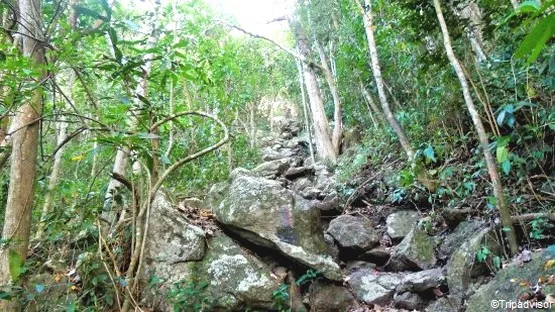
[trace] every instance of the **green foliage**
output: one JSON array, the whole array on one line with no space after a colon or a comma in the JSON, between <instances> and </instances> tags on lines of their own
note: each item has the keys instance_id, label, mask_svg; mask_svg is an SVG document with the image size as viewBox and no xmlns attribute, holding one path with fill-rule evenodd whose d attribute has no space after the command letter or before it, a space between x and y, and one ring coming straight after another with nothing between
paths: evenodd
<instances>
[{"instance_id":1,"label":"green foliage","mask_svg":"<svg viewBox=\"0 0 555 312\"><path fill-rule=\"evenodd\" d=\"M205 282L187 281L182 281L180 282L174 283L167 296L168 297L168 301L176 312L186 312L190 311L199 312L209 310L213 302L213 300L210 295L206 290L209 284Z\"/></svg>"},{"instance_id":2,"label":"green foliage","mask_svg":"<svg viewBox=\"0 0 555 312\"><path fill-rule=\"evenodd\" d=\"M24 271L24 261L22 257L15 251L9 248L8 253L8 258L9 270L11 278L16 281L18 280L20 276Z\"/></svg>"},{"instance_id":3,"label":"green foliage","mask_svg":"<svg viewBox=\"0 0 555 312\"><path fill-rule=\"evenodd\" d=\"M526 23L532 23L533 26L528 35L524 39L516 51L515 56L521 59L528 55L527 64L531 64L532 62L536 61L540 54L544 49L546 44L555 34L555 15L551 7L555 4L554 0L545 1L542 6L535 0L529 0L520 4L517 10L517 14L529 14L530 16L526 21Z\"/></svg>"},{"instance_id":4,"label":"green foliage","mask_svg":"<svg viewBox=\"0 0 555 312\"><path fill-rule=\"evenodd\" d=\"M289 289L289 285L285 283L281 283L277 289L273 291L272 295L273 303L274 307L278 309L281 312L292 312L291 307L289 307L289 296L290 298ZM308 269L303 275L301 275L295 283L296 286L301 286L312 282L321 275L321 273L312 269Z\"/></svg>"},{"instance_id":5,"label":"green foliage","mask_svg":"<svg viewBox=\"0 0 555 312\"><path fill-rule=\"evenodd\" d=\"M549 223L549 221L544 218L540 217L539 217L530 222L531 229L529 234L530 238L538 240L543 239L545 238L544 231L548 229L553 228L553 225Z\"/></svg>"},{"instance_id":6,"label":"green foliage","mask_svg":"<svg viewBox=\"0 0 555 312\"><path fill-rule=\"evenodd\" d=\"M288 308L289 293L288 291L290 286L284 283L283 283L279 285L279 287L272 294L272 298L274 302L274 306L281 312L290 312L292 308Z\"/></svg>"}]
</instances>

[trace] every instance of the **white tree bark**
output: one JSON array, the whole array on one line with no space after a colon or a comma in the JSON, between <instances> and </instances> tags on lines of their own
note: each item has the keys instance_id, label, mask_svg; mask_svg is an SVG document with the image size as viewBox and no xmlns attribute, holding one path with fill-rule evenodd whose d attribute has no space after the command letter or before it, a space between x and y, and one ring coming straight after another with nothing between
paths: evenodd
<instances>
[{"instance_id":1,"label":"white tree bark","mask_svg":"<svg viewBox=\"0 0 555 312\"><path fill-rule=\"evenodd\" d=\"M336 163L337 155L333 146L329 128L329 121L325 113L323 102L315 72L312 65L305 65L303 69L304 80L308 96L314 123L314 137L316 145L316 153L318 158ZM303 59L309 59L309 50L306 37L299 21L290 21L291 26L295 34L298 50Z\"/></svg>"},{"instance_id":2,"label":"white tree bark","mask_svg":"<svg viewBox=\"0 0 555 312\"><path fill-rule=\"evenodd\" d=\"M518 244L515 231L512 222L510 210L506 202L496 164L489 149L489 141L485 130L470 93L470 89L462 68L453 50L447 26L444 19L439 0L434 0L434 5L442 33L445 49L449 60L454 69L459 80L466 105L478 135L480 144L489 173L495 198L496 198L502 224L509 230L505 232L509 241L509 246L512 254L516 255L518 251Z\"/></svg>"},{"instance_id":3,"label":"white tree bark","mask_svg":"<svg viewBox=\"0 0 555 312\"><path fill-rule=\"evenodd\" d=\"M39 130L39 119L42 108L42 92L39 86L33 93L32 98L18 109L12 125L16 132L12 134L12 148L10 174L10 182L8 190L2 239L8 243L0 250L0 285L7 285L14 282L9 269L10 255L16 255L25 261L27 255L29 240L32 210L34 199L34 185L36 174L36 164ZM42 17L39 0L19 0L18 7L20 14L18 32L22 34L21 38L23 55L32 59L36 65L40 66L45 63L44 54L44 47L41 42ZM10 312L19 310L17 303L3 300L0 304L0 311Z\"/></svg>"},{"instance_id":4,"label":"white tree bark","mask_svg":"<svg viewBox=\"0 0 555 312\"><path fill-rule=\"evenodd\" d=\"M320 59L323 70L323 72L333 98L334 106L334 127L332 135L332 144L336 155L339 155L340 151L341 144L343 132L342 111L342 105L340 97L338 88L332 73L328 65L328 61L324 50L321 44L316 40L316 45Z\"/></svg>"},{"instance_id":5,"label":"white tree bark","mask_svg":"<svg viewBox=\"0 0 555 312\"><path fill-rule=\"evenodd\" d=\"M306 94L304 86L303 72L304 72L303 68L304 64L298 60L296 61L299 78L299 85L301 92L301 101L302 105L306 131L308 136L308 140L310 154L313 164L315 161L315 159L312 136L312 132L306 100Z\"/></svg>"},{"instance_id":6,"label":"white tree bark","mask_svg":"<svg viewBox=\"0 0 555 312\"><path fill-rule=\"evenodd\" d=\"M397 136L401 145L403 148L410 162L412 162L414 157L414 151L410 142L404 131L392 112L386 95L380 67L376 45L374 37L373 22L373 16L371 4L370 0L365 0L366 12L360 3L356 0L359 8L363 16L364 26L368 44L372 70L383 112L389 124Z\"/></svg>"}]
</instances>

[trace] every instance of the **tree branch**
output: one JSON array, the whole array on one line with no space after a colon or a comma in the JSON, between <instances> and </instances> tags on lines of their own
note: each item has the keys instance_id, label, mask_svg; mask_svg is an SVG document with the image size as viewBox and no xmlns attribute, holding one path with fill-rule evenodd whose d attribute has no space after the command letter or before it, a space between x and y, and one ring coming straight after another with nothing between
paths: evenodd
<instances>
[{"instance_id":1,"label":"tree branch","mask_svg":"<svg viewBox=\"0 0 555 312\"><path fill-rule=\"evenodd\" d=\"M307 65L320 70L323 70L323 66L311 60L309 60L293 51L285 47L273 40L264 36L253 33L246 30L236 25L227 22L222 20L216 20L216 22L220 23L240 31L254 38L262 39L271 43L283 51L304 63Z\"/></svg>"}]
</instances>

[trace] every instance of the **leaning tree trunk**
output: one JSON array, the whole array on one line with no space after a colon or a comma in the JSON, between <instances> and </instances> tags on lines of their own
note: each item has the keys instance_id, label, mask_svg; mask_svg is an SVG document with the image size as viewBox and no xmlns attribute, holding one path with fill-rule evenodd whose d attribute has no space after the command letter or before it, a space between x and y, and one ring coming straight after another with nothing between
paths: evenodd
<instances>
[{"instance_id":1,"label":"leaning tree trunk","mask_svg":"<svg viewBox=\"0 0 555 312\"><path fill-rule=\"evenodd\" d=\"M387 121L394 131L410 162L413 162L415 153L409 140L404 131L392 112L385 92L384 82L382 78L381 69L379 62L376 44L374 39L373 20L373 15L370 0L365 0L366 12L358 0L355 0L358 7L362 14L365 28L369 51L372 70L374 77L382 109Z\"/></svg>"},{"instance_id":2,"label":"leaning tree trunk","mask_svg":"<svg viewBox=\"0 0 555 312\"><path fill-rule=\"evenodd\" d=\"M325 113L323 102L315 71L312 64L309 64L303 67L303 72L305 84L309 99L314 126L314 135L316 146L316 152L319 158L327 160L335 163L337 159L337 153L336 153L332 143L332 139L329 130L329 121ZM298 49L302 58L306 60L309 59L309 50L306 37L298 21L292 21L291 24L295 34Z\"/></svg>"},{"instance_id":3,"label":"leaning tree trunk","mask_svg":"<svg viewBox=\"0 0 555 312\"><path fill-rule=\"evenodd\" d=\"M342 111L342 105L339 94L339 91L331 70L328 65L328 61L324 50L321 44L316 39L316 45L320 59L323 70L324 75L331 92L334 104L334 127L332 135L332 145L337 156L340 152L341 141L343 132Z\"/></svg>"},{"instance_id":4,"label":"leaning tree trunk","mask_svg":"<svg viewBox=\"0 0 555 312\"><path fill-rule=\"evenodd\" d=\"M311 126L309 118L307 105L306 100L306 95L304 85L303 72L303 63L298 60L296 61L299 78L299 85L301 92L301 100L303 111L303 115L308 138L309 150L312 162L315 163L315 159L313 146L312 133Z\"/></svg>"},{"instance_id":5,"label":"leaning tree trunk","mask_svg":"<svg viewBox=\"0 0 555 312\"><path fill-rule=\"evenodd\" d=\"M32 210L34 198L34 185L36 173L36 166L40 116L43 104L41 87L37 87L28 102L20 106L13 121L13 129L17 130L12 134L12 147L10 177L2 238L7 244L0 249L0 285L13 284L18 277L10 275L10 259L19 258L24 261L27 255L29 240ZM39 0L19 0L18 7L20 14L18 20L19 24L18 31L21 35L22 51L23 55L33 60L35 65L40 69L45 62L44 53L44 47L41 41L41 25L42 17ZM10 301L0 301L0 311L18 311L18 303ZM45 74L42 68L41 73Z\"/></svg>"},{"instance_id":6,"label":"leaning tree trunk","mask_svg":"<svg viewBox=\"0 0 555 312\"><path fill-rule=\"evenodd\" d=\"M439 0L434 0L434 5L443 36L445 49L449 60L455 71L460 83L464 99L468 110L477 132L480 144L492 183L494 195L497 201L497 205L501 218L502 225L509 230L506 232L508 239L511 253L514 255L518 252L518 245L516 235L511 218L511 213L504 196L503 189L496 165L489 149L489 141L482 122L473 102L470 92L469 86L460 63L454 53L446 24L444 19Z\"/></svg>"}]
</instances>

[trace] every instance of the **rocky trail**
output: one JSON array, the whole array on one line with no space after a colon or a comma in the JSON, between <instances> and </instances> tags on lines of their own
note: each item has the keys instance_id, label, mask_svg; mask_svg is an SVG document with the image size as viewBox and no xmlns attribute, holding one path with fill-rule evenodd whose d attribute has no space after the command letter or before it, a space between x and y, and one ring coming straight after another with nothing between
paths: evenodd
<instances>
[{"instance_id":1,"label":"rocky trail","mask_svg":"<svg viewBox=\"0 0 555 312\"><path fill-rule=\"evenodd\" d=\"M429 212L392 204L385 199L381 206L363 205L365 209L350 206L344 211L345 203L361 202L361 196L341 197L334 174L324 163L313 163L308 152L306 141L299 137L300 128L296 123L282 119L278 125L279 133L259 140L264 162L252 170L234 169L227 182L214 185L204 201L197 199L175 200L168 194L161 193L152 204L150 237L145 252L146 275L144 300L155 310L172 310L162 298L180 289L188 287L187 300L208 311L274 311L279 310L328 312L345 311L492 311L492 300L524 300L528 302L553 300L555 269L549 261L554 250L525 250L511 263L501 263L503 251L498 230L469 215L451 219L441 231L431 232ZM480 261L477 255L481 252L499 256ZM393 190L386 185L381 190L383 198Z\"/></svg>"}]
</instances>

